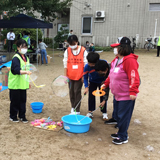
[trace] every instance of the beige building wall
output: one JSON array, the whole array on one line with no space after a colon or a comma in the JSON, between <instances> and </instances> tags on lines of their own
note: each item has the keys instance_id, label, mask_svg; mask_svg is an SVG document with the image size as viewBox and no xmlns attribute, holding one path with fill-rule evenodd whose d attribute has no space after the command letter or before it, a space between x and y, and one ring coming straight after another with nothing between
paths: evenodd
<instances>
[{"instance_id":1,"label":"beige building wall","mask_svg":"<svg viewBox=\"0 0 160 160\"><path fill-rule=\"evenodd\" d=\"M160 11L149 11L149 3L160 3L160 0L103 0L87 0L87 4L91 4L91 7L85 7L85 1L78 0L74 1L70 9L70 13L67 17L57 20L53 21L53 29L49 29L49 37L52 38L57 34L57 27L58 23L69 23L70 29L73 29L74 33L78 36L81 44L84 45L86 41L92 42L96 45L103 46L107 46L117 41L117 37L126 36L130 38L135 37L138 33L139 37L139 41L136 43L139 43L141 48L145 44L145 39L151 35L154 36L155 28L155 19L157 19L157 32L156 36L160 36ZM89 35L82 35L82 16L93 16L92 27L92 33ZM101 23L95 22L96 21L95 17L96 11L105 11L105 22Z\"/></svg>"},{"instance_id":2,"label":"beige building wall","mask_svg":"<svg viewBox=\"0 0 160 160\"><path fill-rule=\"evenodd\" d=\"M70 28L73 29L75 34L77 34L82 44L84 44L86 40L88 40L95 43L95 45L105 46L115 42L117 41L117 37L126 36L131 37L135 37L137 33L138 35L139 33L139 42L142 47L145 40L145 39L151 35L154 36L155 26L155 19L159 20L158 21L157 28L157 36L159 36L160 34L160 11L149 11L149 3L160 3L160 1L158 0L102 0L90 0L86 1L92 6L89 8L84 9L84 5L81 0L75 0L77 1L73 1L73 4L70 10ZM92 16L93 16L92 29L92 34L87 36L82 34L82 17L87 15ZM105 11L105 22L103 23L99 23L93 22L97 19L95 19L95 15L96 11Z\"/></svg>"}]
</instances>

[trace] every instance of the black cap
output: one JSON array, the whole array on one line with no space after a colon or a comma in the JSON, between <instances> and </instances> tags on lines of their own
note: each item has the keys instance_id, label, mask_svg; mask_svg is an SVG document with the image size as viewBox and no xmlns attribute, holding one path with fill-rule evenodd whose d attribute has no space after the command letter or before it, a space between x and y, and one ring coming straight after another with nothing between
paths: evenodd
<instances>
[{"instance_id":1,"label":"black cap","mask_svg":"<svg viewBox=\"0 0 160 160\"><path fill-rule=\"evenodd\" d=\"M130 45L131 43L131 42L129 38L125 37L123 37L120 42L120 46L121 44Z\"/></svg>"},{"instance_id":2,"label":"black cap","mask_svg":"<svg viewBox=\"0 0 160 160\"><path fill-rule=\"evenodd\" d=\"M122 37L124 38L118 39L119 41L119 43L115 43L110 45L112 48L123 45L130 45L131 43L130 39L126 37Z\"/></svg>"}]
</instances>

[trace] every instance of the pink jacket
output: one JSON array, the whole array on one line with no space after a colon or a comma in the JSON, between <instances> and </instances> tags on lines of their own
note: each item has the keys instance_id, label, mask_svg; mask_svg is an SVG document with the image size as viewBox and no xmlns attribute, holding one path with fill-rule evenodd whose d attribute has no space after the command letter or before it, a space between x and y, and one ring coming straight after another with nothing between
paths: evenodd
<instances>
[{"instance_id":1,"label":"pink jacket","mask_svg":"<svg viewBox=\"0 0 160 160\"><path fill-rule=\"evenodd\" d=\"M127 100L131 100L130 97L130 95L134 95L136 96L139 91L138 89L139 87L140 79L139 81L138 66L139 66L137 61L138 57L138 56L134 54L130 54L130 55L123 57L118 65L116 67L117 60L118 62L118 57L115 58L111 63L111 67L109 76L104 83L106 87L110 86L111 91L115 97L116 100L118 101Z\"/></svg>"}]
</instances>

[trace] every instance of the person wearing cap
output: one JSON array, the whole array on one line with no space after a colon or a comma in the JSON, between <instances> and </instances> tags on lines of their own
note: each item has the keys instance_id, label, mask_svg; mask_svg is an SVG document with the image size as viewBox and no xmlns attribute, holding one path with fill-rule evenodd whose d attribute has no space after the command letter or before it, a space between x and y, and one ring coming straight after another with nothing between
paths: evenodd
<instances>
[{"instance_id":1,"label":"person wearing cap","mask_svg":"<svg viewBox=\"0 0 160 160\"><path fill-rule=\"evenodd\" d=\"M118 129L118 133L115 134L111 134L111 137L115 140L111 141L115 144L123 144L128 142L128 134L127 132L132 115L132 114L134 107L136 98L139 91L140 80L138 70L139 65L137 61L138 57L137 55L133 54L132 53L131 45L130 47L131 42L128 37L123 37L120 42L121 43L112 44L111 47L115 48L114 50L114 54L116 54L116 58L111 62L111 66L110 73L107 79L105 80L104 85L101 86L103 89L109 86L113 94L115 99L114 101L114 105L116 108L116 115L119 131Z\"/></svg>"}]
</instances>

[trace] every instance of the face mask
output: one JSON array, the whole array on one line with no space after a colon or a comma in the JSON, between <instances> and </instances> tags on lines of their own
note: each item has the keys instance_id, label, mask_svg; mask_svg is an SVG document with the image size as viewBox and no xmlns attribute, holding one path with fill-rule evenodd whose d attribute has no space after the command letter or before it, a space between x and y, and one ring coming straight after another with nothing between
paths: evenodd
<instances>
[{"instance_id":1,"label":"face mask","mask_svg":"<svg viewBox=\"0 0 160 160\"><path fill-rule=\"evenodd\" d=\"M114 48L114 54L117 55L118 53L118 52L117 48Z\"/></svg>"},{"instance_id":2,"label":"face mask","mask_svg":"<svg viewBox=\"0 0 160 160\"><path fill-rule=\"evenodd\" d=\"M73 46L69 45L70 48L72 49L76 49L77 48L77 44Z\"/></svg>"},{"instance_id":3,"label":"face mask","mask_svg":"<svg viewBox=\"0 0 160 160\"><path fill-rule=\"evenodd\" d=\"M22 54L23 54L27 53L27 49L23 48L22 48L20 52Z\"/></svg>"}]
</instances>

